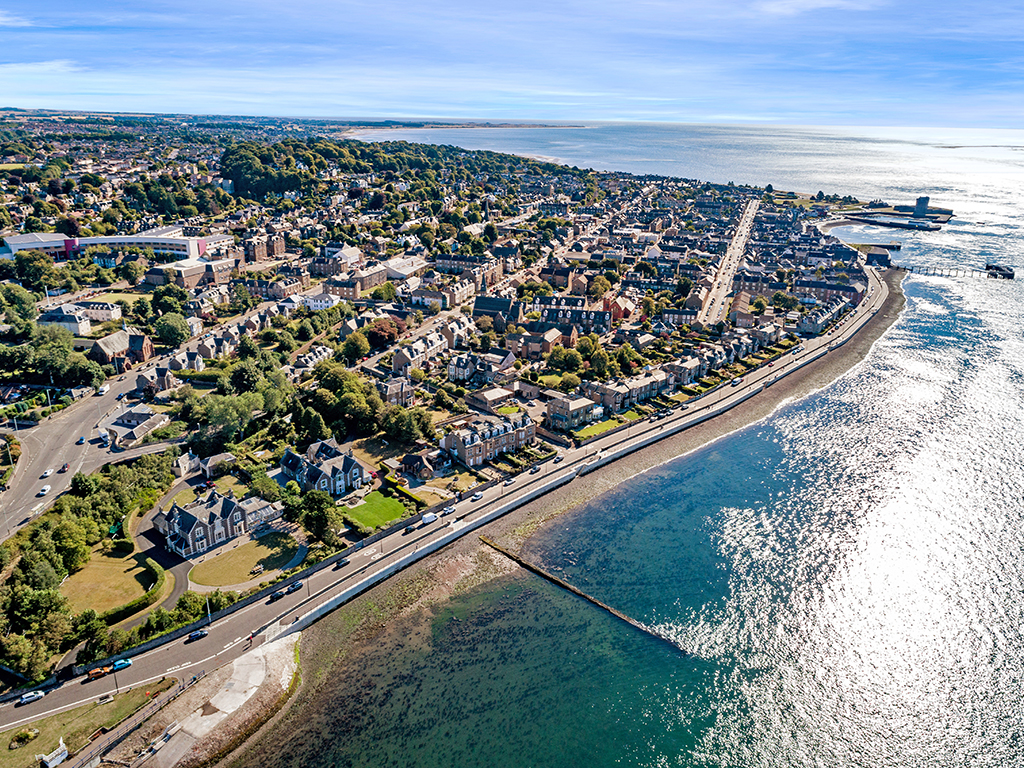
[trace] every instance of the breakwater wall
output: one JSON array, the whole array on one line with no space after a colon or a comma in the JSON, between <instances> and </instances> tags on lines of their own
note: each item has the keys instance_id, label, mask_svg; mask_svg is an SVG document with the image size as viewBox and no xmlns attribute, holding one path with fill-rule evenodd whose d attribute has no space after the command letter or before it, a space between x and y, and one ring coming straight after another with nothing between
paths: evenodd
<instances>
[{"instance_id":1,"label":"breakwater wall","mask_svg":"<svg viewBox=\"0 0 1024 768\"><path fill-rule=\"evenodd\" d=\"M538 566L505 549L486 537L480 536L480 540L486 545L513 561L525 569L583 599L600 608L623 622L670 645L676 650L685 653L682 649L670 640L654 632L648 627L604 603Z\"/></svg>"}]
</instances>

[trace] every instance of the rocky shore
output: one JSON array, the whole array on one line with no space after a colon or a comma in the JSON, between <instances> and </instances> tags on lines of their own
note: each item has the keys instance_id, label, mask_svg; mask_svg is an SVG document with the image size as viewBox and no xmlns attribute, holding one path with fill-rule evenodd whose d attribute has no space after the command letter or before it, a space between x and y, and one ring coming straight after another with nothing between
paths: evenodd
<instances>
[{"instance_id":1,"label":"rocky shore","mask_svg":"<svg viewBox=\"0 0 1024 768\"><path fill-rule=\"evenodd\" d=\"M302 722L322 708L322 699L338 680L358 673L371 654L379 658L382 648L428 646L431 638L431 620L451 596L464 593L495 578L521 573L517 566L480 543L478 536L468 536L352 601L303 632L301 644L302 684L293 700L273 716L253 737L217 764L234 768L274 763L273 758L288 741L293 724ZM891 269L884 277L890 293L881 309L854 338L828 355L790 375L729 412L630 455L562 487L488 525L482 533L517 552L526 540L548 521L573 509L641 472L695 450L730 433L770 416L778 407L804 397L830 384L864 359L877 339L897 320L905 303L901 285L905 272Z\"/></svg>"}]
</instances>

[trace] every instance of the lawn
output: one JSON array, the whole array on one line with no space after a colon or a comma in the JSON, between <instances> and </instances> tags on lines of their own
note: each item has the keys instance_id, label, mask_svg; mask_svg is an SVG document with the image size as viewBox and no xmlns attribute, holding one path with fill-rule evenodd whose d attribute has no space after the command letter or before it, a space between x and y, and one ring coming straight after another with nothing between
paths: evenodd
<instances>
[{"instance_id":1,"label":"lawn","mask_svg":"<svg viewBox=\"0 0 1024 768\"><path fill-rule=\"evenodd\" d=\"M235 498L241 499L249 493L249 487L233 475L225 475L215 480L215 486L217 491L225 496L229 490L233 491Z\"/></svg>"},{"instance_id":2,"label":"lawn","mask_svg":"<svg viewBox=\"0 0 1024 768\"><path fill-rule=\"evenodd\" d=\"M375 470L380 462L389 458L401 457L410 451L408 446L378 437L358 439L353 445L354 456Z\"/></svg>"},{"instance_id":3,"label":"lawn","mask_svg":"<svg viewBox=\"0 0 1024 768\"><path fill-rule=\"evenodd\" d=\"M90 561L79 571L71 575L60 587L60 592L67 597L74 612L80 612L90 608L100 613L124 604L140 596L153 585L154 576L142 565L142 557L135 555L127 555L113 551L106 555L98 545L93 551Z\"/></svg>"},{"instance_id":4,"label":"lawn","mask_svg":"<svg viewBox=\"0 0 1024 768\"><path fill-rule=\"evenodd\" d=\"M594 423L574 433L576 439L587 439L604 433L620 426L621 422L615 419L609 419L603 421Z\"/></svg>"},{"instance_id":5,"label":"lawn","mask_svg":"<svg viewBox=\"0 0 1024 768\"><path fill-rule=\"evenodd\" d=\"M447 475L427 481L426 485L461 492L473 487L478 482L475 476L468 472L464 471Z\"/></svg>"},{"instance_id":6,"label":"lawn","mask_svg":"<svg viewBox=\"0 0 1024 768\"><path fill-rule=\"evenodd\" d=\"M405 506L394 498L386 497L378 491L373 491L366 496L363 504L347 509L347 514L362 525L375 529L400 518L405 514Z\"/></svg>"},{"instance_id":7,"label":"lawn","mask_svg":"<svg viewBox=\"0 0 1024 768\"><path fill-rule=\"evenodd\" d=\"M186 487L165 503L164 509L170 509L175 503L183 507L196 499L195 489L191 487Z\"/></svg>"},{"instance_id":8,"label":"lawn","mask_svg":"<svg viewBox=\"0 0 1024 768\"><path fill-rule=\"evenodd\" d=\"M621 415L628 421L634 421L643 418L645 415L635 410L629 410Z\"/></svg>"},{"instance_id":9,"label":"lawn","mask_svg":"<svg viewBox=\"0 0 1024 768\"><path fill-rule=\"evenodd\" d=\"M93 301L100 301L110 303L116 303L122 300L127 301L131 303L144 296L151 299L151 294L140 292L135 293L117 292L108 292L89 299Z\"/></svg>"},{"instance_id":10,"label":"lawn","mask_svg":"<svg viewBox=\"0 0 1024 768\"><path fill-rule=\"evenodd\" d=\"M497 409L497 413L504 415L511 415L519 413L520 409L516 406L512 405L510 406L504 406Z\"/></svg>"},{"instance_id":11,"label":"lawn","mask_svg":"<svg viewBox=\"0 0 1024 768\"><path fill-rule=\"evenodd\" d=\"M265 572L282 567L289 562L298 550L298 544L292 536L281 532L272 532L256 540L223 552L194 567L189 573L189 580L202 585L220 587L243 583L253 578L250 572L258 564L262 564Z\"/></svg>"},{"instance_id":12,"label":"lawn","mask_svg":"<svg viewBox=\"0 0 1024 768\"><path fill-rule=\"evenodd\" d=\"M547 374L539 376L538 382L544 386L551 388L557 388L561 382L561 376L556 374Z\"/></svg>"},{"instance_id":13,"label":"lawn","mask_svg":"<svg viewBox=\"0 0 1024 768\"><path fill-rule=\"evenodd\" d=\"M110 728L137 711L154 697L174 685L174 679L164 678L158 681L114 696L112 700L102 704L92 703L21 726L0 733L0 764L0 768L34 768L40 764L34 755L49 752L56 748L61 737L72 754L86 745L92 733L101 728ZM34 740L17 750L5 748L19 731L32 727L40 732Z\"/></svg>"}]
</instances>

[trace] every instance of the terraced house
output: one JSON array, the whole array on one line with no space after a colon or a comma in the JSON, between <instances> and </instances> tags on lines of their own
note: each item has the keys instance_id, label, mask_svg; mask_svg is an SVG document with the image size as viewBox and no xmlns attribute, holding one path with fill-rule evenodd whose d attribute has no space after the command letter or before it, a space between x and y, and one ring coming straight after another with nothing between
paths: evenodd
<instances>
[{"instance_id":1,"label":"terraced house","mask_svg":"<svg viewBox=\"0 0 1024 768\"><path fill-rule=\"evenodd\" d=\"M503 453L512 452L534 442L536 434L536 426L527 414L521 413L504 417L478 416L464 426L449 433L442 438L440 446L465 465L470 467L479 466Z\"/></svg>"}]
</instances>

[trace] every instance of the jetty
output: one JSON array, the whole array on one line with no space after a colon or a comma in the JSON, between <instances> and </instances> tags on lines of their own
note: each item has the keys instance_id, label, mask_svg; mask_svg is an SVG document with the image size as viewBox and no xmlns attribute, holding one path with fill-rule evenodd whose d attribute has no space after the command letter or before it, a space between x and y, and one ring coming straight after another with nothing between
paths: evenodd
<instances>
[{"instance_id":1,"label":"jetty","mask_svg":"<svg viewBox=\"0 0 1024 768\"><path fill-rule=\"evenodd\" d=\"M646 626L568 583L553 574L513 553L484 536L479 536L481 542L513 561L525 569L587 601L627 624L670 645L673 649L687 656L686 652L670 639L656 633L650 628Z\"/></svg>"},{"instance_id":2,"label":"jetty","mask_svg":"<svg viewBox=\"0 0 1024 768\"><path fill-rule=\"evenodd\" d=\"M1015 273L1013 269L1004 266L988 264L984 270L964 267L909 266L893 264L894 268L922 276L934 276L955 278L959 277L978 278L1007 279L1011 280L1015 279Z\"/></svg>"}]
</instances>

